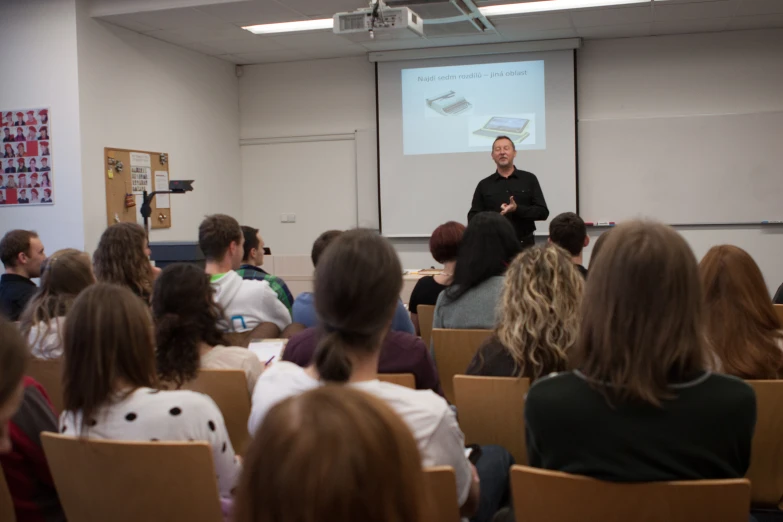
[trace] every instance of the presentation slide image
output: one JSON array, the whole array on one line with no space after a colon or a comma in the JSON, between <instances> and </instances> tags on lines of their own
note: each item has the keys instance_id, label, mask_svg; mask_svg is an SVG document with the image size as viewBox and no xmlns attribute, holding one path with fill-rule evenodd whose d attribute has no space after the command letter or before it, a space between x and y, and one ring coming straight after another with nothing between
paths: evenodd
<instances>
[{"instance_id":1,"label":"presentation slide image","mask_svg":"<svg viewBox=\"0 0 783 522\"><path fill-rule=\"evenodd\" d=\"M401 69L403 137L403 154L410 155L475 152L489 151L497 129L508 128L503 134L512 134L516 130L515 142L523 149L546 149L545 115L545 72L543 59L528 61ZM520 131L520 120L529 120Z\"/></svg>"}]
</instances>

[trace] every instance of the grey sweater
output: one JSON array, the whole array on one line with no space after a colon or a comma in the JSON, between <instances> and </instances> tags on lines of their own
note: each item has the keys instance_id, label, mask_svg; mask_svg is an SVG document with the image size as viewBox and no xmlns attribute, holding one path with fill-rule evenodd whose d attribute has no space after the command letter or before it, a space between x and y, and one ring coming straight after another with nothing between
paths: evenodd
<instances>
[{"instance_id":1,"label":"grey sweater","mask_svg":"<svg viewBox=\"0 0 783 522\"><path fill-rule=\"evenodd\" d=\"M434 313L433 328L462 329L491 329L495 327L497 320L497 312L500 302L504 280L504 276L494 276L470 290L453 302L448 296L448 290L442 292L438 298Z\"/></svg>"}]
</instances>

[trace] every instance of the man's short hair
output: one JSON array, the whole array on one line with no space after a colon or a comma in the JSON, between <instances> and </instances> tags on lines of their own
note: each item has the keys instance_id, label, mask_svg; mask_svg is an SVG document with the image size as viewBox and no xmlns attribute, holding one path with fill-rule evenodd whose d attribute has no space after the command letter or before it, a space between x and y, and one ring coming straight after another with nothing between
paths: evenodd
<instances>
[{"instance_id":1,"label":"man's short hair","mask_svg":"<svg viewBox=\"0 0 783 522\"><path fill-rule=\"evenodd\" d=\"M317 266L318 261L324 251L331 242L342 234L343 232L339 230L330 230L323 233L317 238L312 247L311 256L312 262L314 267Z\"/></svg>"},{"instance_id":2,"label":"man's short hair","mask_svg":"<svg viewBox=\"0 0 783 522\"><path fill-rule=\"evenodd\" d=\"M516 150L514 141L509 137L504 135L499 136L494 139L493 143L492 148L494 151L494 147L497 141L502 140L508 140L511 144L513 150Z\"/></svg>"},{"instance_id":3,"label":"man's short hair","mask_svg":"<svg viewBox=\"0 0 783 522\"><path fill-rule=\"evenodd\" d=\"M232 242L241 243L243 233L237 220L230 216L222 214L215 214L206 217L199 226L199 246L207 259L216 261L224 258Z\"/></svg>"},{"instance_id":4,"label":"man's short hair","mask_svg":"<svg viewBox=\"0 0 783 522\"><path fill-rule=\"evenodd\" d=\"M587 231L585 223L577 214L570 212L566 212L557 216L550 222L549 229L549 236L552 242L568 251L572 256L576 256L580 254L584 247L584 242L587 235Z\"/></svg>"},{"instance_id":5,"label":"man's short hair","mask_svg":"<svg viewBox=\"0 0 783 522\"><path fill-rule=\"evenodd\" d=\"M258 248L260 244L258 237L259 229L247 226L243 226L241 227L244 237L243 256L243 260L247 260L250 254L250 251L254 248Z\"/></svg>"},{"instance_id":6,"label":"man's short hair","mask_svg":"<svg viewBox=\"0 0 783 522\"><path fill-rule=\"evenodd\" d=\"M19 254L24 253L29 255L31 246L31 239L39 237L35 231L17 229L7 232L0 242L0 259L5 267L16 267Z\"/></svg>"}]
</instances>

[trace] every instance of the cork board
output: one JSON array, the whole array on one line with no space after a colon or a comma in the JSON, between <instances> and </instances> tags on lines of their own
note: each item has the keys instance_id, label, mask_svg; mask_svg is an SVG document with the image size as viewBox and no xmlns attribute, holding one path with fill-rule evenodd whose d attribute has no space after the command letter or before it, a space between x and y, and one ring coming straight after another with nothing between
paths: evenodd
<instances>
[{"instance_id":1,"label":"cork board","mask_svg":"<svg viewBox=\"0 0 783 522\"><path fill-rule=\"evenodd\" d=\"M166 153L114 148L106 147L104 151L104 162L103 166L106 192L107 226L120 222L141 222L140 208L142 201L142 191L168 190L169 170L168 157ZM149 221L151 229L171 228L170 194L157 194L151 204L152 211Z\"/></svg>"}]
</instances>

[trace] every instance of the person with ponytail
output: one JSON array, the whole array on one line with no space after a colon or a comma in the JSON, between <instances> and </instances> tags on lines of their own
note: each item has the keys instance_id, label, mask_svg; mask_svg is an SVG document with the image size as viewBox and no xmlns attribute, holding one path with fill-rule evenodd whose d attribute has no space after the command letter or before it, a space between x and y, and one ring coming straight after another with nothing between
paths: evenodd
<instances>
[{"instance_id":1,"label":"person with ponytail","mask_svg":"<svg viewBox=\"0 0 783 522\"><path fill-rule=\"evenodd\" d=\"M166 267L155 282L152 298L152 311L156 332L156 356L158 372L161 380L178 387L195 378L200 368L221 369L236 369L245 371L249 393L253 392L257 380L263 370L263 365L255 354L245 348L228 346L223 333L218 327L218 321L222 319L224 314L214 299L214 289L207 274L195 264L176 263Z\"/></svg>"},{"instance_id":2,"label":"person with ponytail","mask_svg":"<svg viewBox=\"0 0 783 522\"><path fill-rule=\"evenodd\" d=\"M478 508L479 492L479 475L482 469L487 469L487 490L481 494L481 504L475 520L488 521L501 506L503 496L508 488L508 469L511 463L510 456L500 447L485 447L478 463L478 472L465 457L463 436L453 411L444 399L429 390L415 390L379 381L377 369L382 342L391 325L402 285L402 269L396 252L389 241L372 231L357 229L342 233L325 251L316 268L315 279L315 307L324 330L311 365L305 369L289 362L278 362L269 367L258 381L253 396L253 405L248 427L254 434L271 408L279 402L325 384L347 385L371 394L385 401L405 422L416 439L424 466L446 465L455 469L458 499L463 516L470 516Z\"/></svg>"}]
</instances>

